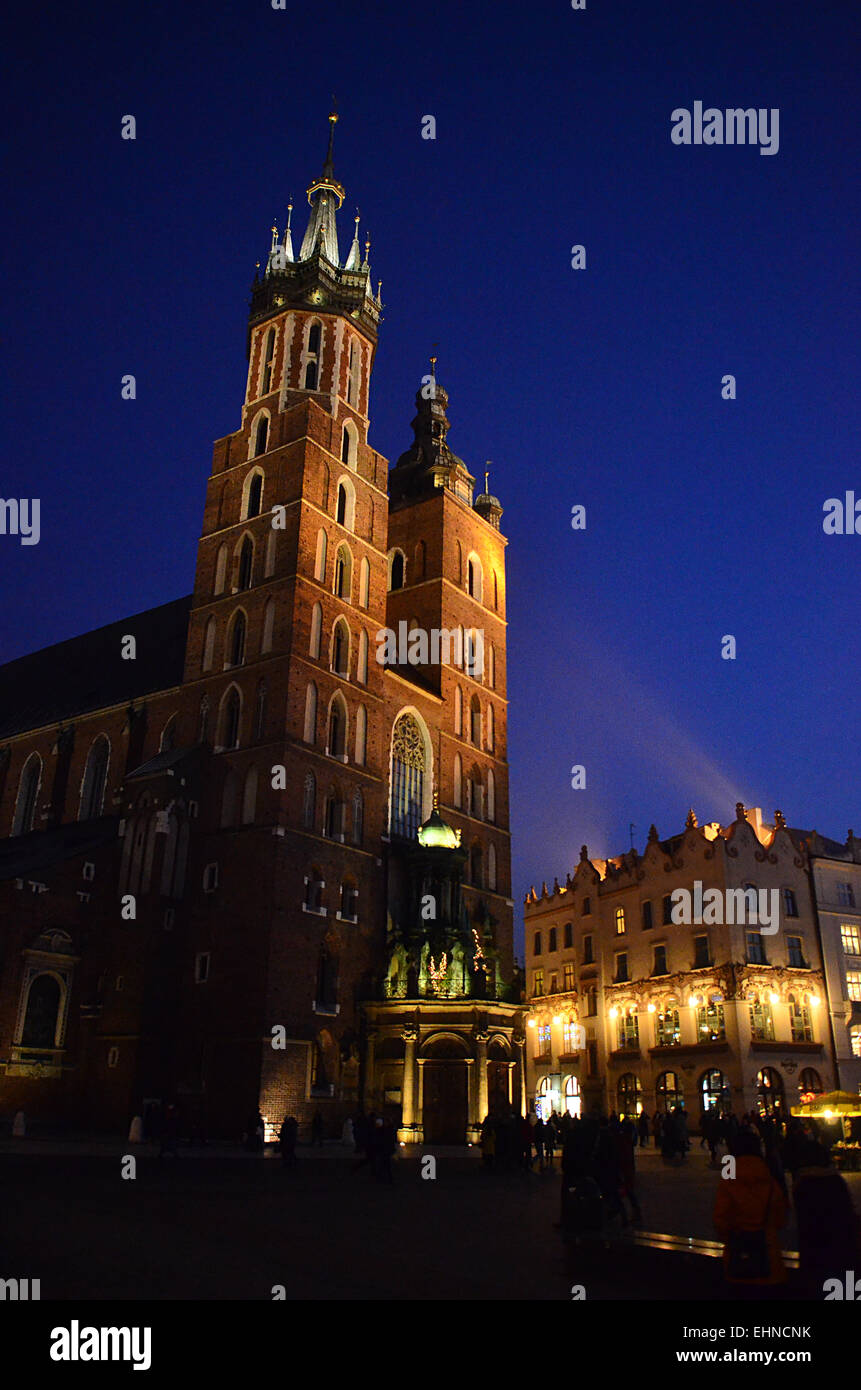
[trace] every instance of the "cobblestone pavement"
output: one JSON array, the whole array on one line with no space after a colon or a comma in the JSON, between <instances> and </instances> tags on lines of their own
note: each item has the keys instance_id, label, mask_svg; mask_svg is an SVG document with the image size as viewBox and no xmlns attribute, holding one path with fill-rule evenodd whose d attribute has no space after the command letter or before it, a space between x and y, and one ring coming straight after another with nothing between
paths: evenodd
<instances>
[{"instance_id":1,"label":"cobblestone pavement","mask_svg":"<svg viewBox=\"0 0 861 1390\"><path fill-rule=\"evenodd\" d=\"M215 1149L163 1159L138 1151L136 1179L121 1179L121 1144L94 1156L26 1141L26 1150L4 1142L0 1148L0 1263L0 1276L41 1278L43 1299L271 1299L273 1285L284 1285L287 1299L552 1300L569 1299L571 1282L584 1282L590 1298L716 1297L719 1262L616 1246L602 1251L568 1250L553 1224L558 1219L560 1176L554 1172L486 1174L475 1154L465 1150L436 1151L437 1177L423 1180L419 1157L410 1155L395 1163L392 1187L377 1182L366 1167L354 1172L354 1158L335 1144L320 1150L300 1149L296 1168L285 1170L280 1159ZM711 1211L718 1175L696 1151L679 1169L667 1169L657 1155L646 1152L638 1160L644 1230L712 1238ZM861 1205L861 1173L849 1177L856 1203ZM783 1248L795 1248L793 1230L784 1231Z\"/></svg>"}]
</instances>

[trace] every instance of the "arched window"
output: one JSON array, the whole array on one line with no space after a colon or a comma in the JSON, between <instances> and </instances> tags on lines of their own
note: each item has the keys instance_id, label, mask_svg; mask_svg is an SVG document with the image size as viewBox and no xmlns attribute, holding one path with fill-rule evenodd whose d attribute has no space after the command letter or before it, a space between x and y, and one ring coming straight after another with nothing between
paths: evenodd
<instances>
[{"instance_id":1,"label":"arched window","mask_svg":"<svg viewBox=\"0 0 861 1390\"><path fill-rule=\"evenodd\" d=\"M466 785L467 802L466 807L467 813L478 818L483 817L484 788L481 770L474 763L468 777Z\"/></svg>"},{"instance_id":2,"label":"arched window","mask_svg":"<svg viewBox=\"0 0 861 1390\"><path fill-rule=\"evenodd\" d=\"M480 602L483 596L483 575L480 558L473 552L467 559L467 590L469 594Z\"/></svg>"},{"instance_id":3,"label":"arched window","mask_svg":"<svg viewBox=\"0 0 861 1390\"><path fill-rule=\"evenodd\" d=\"M564 1087L564 1100L565 1112L573 1117L579 1117L581 1113L582 1099L579 1082L576 1076L571 1075L565 1078Z\"/></svg>"},{"instance_id":4,"label":"arched window","mask_svg":"<svg viewBox=\"0 0 861 1390\"><path fill-rule=\"evenodd\" d=\"M348 500L346 488L342 482L338 486L336 520L341 525L345 525L346 521Z\"/></svg>"},{"instance_id":5,"label":"arched window","mask_svg":"<svg viewBox=\"0 0 861 1390\"><path fill-rule=\"evenodd\" d=\"M424 580L426 572L426 548L424 540L419 540L416 545L415 550L415 575L416 581Z\"/></svg>"},{"instance_id":6,"label":"arched window","mask_svg":"<svg viewBox=\"0 0 861 1390\"><path fill-rule=\"evenodd\" d=\"M456 685L454 692L454 731L457 736L462 736L463 730L463 702L462 691L460 687Z\"/></svg>"},{"instance_id":7,"label":"arched window","mask_svg":"<svg viewBox=\"0 0 861 1390\"><path fill-rule=\"evenodd\" d=\"M635 1117L642 1112L642 1086L638 1077L632 1073L626 1073L620 1077L617 1089L618 1111L620 1117L627 1115Z\"/></svg>"},{"instance_id":8,"label":"arched window","mask_svg":"<svg viewBox=\"0 0 861 1390\"><path fill-rule=\"evenodd\" d=\"M367 719L365 707L359 706L356 716L355 761L358 766L364 766L366 757L366 725Z\"/></svg>"},{"instance_id":9,"label":"arched window","mask_svg":"<svg viewBox=\"0 0 861 1390\"><path fill-rule=\"evenodd\" d=\"M358 443L358 431L354 421L347 421L344 426L342 436L341 462L355 471L357 465Z\"/></svg>"},{"instance_id":10,"label":"arched window","mask_svg":"<svg viewBox=\"0 0 861 1390\"><path fill-rule=\"evenodd\" d=\"M214 651L216 632L216 620L214 616L210 616L206 624L204 638L201 671L206 672L212 669L214 661Z\"/></svg>"},{"instance_id":11,"label":"arched window","mask_svg":"<svg viewBox=\"0 0 861 1390\"><path fill-rule=\"evenodd\" d=\"M487 820L491 822L495 822L496 815L495 800L495 779L492 767L487 769L486 798L486 812Z\"/></svg>"},{"instance_id":12,"label":"arched window","mask_svg":"<svg viewBox=\"0 0 861 1390\"><path fill-rule=\"evenodd\" d=\"M784 1107L784 1090L782 1077L776 1069L771 1067L764 1067L757 1074L757 1101L760 1114L764 1116L768 1116L781 1113Z\"/></svg>"},{"instance_id":13,"label":"arched window","mask_svg":"<svg viewBox=\"0 0 861 1390\"><path fill-rule=\"evenodd\" d=\"M493 602L494 610L498 610L499 604L498 576L496 571L494 569L493 576Z\"/></svg>"},{"instance_id":14,"label":"arched window","mask_svg":"<svg viewBox=\"0 0 861 1390\"><path fill-rule=\"evenodd\" d=\"M322 607L320 603L316 602L313 607L311 616L310 631L309 654L312 658L319 659L322 628Z\"/></svg>"},{"instance_id":15,"label":"arched window","mask_svg":"<svg viewBox=\"0 0 861 1390\"><path fill-rule=\"evenodd\" d=\"M425 773L429 772L424 736L417 720L411 713L404 713L397 719L393 731L391 758L391 802L390 833L414 840L423 818Z\"/></svg>"},{"instance_id":16,"label":"arched window","mask_svg":"<svg viewBox=\"0 0 861 1390\"><path fill-rule=\"evenodd\" d=\"M494 751L495 743L495 717L493 705L489 703L487 709L487 737L486 744L488 751Z\"/></svg>"},{"instance_id":17,"label":"arched window","mask_svg":"<svg viewBox=\"0 0 861 1390\"><path fill-rule=\"evenodd\" d=\"M357 675L357 681L362 684L367 684L368 644L368 638L366 630L364 628L360 630Z\"/></svg>"},{"instance_id":18,"label":"arched window","mask_svg":"<svg viewBox=\"0 0 861 1390\"><path fill-rule=\"evenodd\" d=\"M237 818L240 784L239 777L235 769L230 768L226 775L223 788L220 824L220 828L227 828L235 826Z\"/></svg>"},{"instance_id":19,"label":"arched window","mask_svg":"<svg viewBox=\"0 0 861 1390\"><path fill-rule=\"evenodd\" d=\"M342 758L346 751L347 729L347 713L346 704L341 693L337 692L330 703L328 726L327 753L331 756Z\"/></svg>"},{"instance_id":20,"label":"arched window","mask_svg":"<svg viewBox=\"0 0 861 1390\"><path fill-rule=\"evenodd\" d=\"M255 721L254 737L257 742L264 740L266 728L267 691L265 681L260 681L257 688L256 698Z\"/></svg>"},{"instance_id":21,"label":"arched window","mask_svg":"<svg viewBox=\"0 0 861 1390\"><path fill-rule=\"evenodd\" d=\"M479 700L477 696L473 695L470 702L470 734L471 742L477 747L481 748L481 708Z\"/></svg>"},{"instance_id":22,"label":"arched window","mask_svg":"<svg viewBox=\"0 0 861 1390\"><path fill-rule=\"evenodd\" d=\"M456 808L460 809L462 805L462 762L460 754L456 753L454 758L453 775L453 803Z\"/></svg>"},{"instance_id":23,"label":"arched window","mask_svg":"<svg viewBox=\"0 0 861 1390\"><path fill-rule=\"evenodd\" d=\"M487 886L489 890L496 891L497 885L497 877L496 854L495 846L491 843L488 848L487 873Z\"/></svg>"},{"instance_id":24,"label":"arched window","mask_svg":"<svg viewBox=\"0 0 861 1390\"><path fill-rule=\"evenodd\" d=\"M336 622L333 630L331 668L337 675L345 677L349 676L350 633L346 621L340 617Z\"/></svg>"},{"instance_id":25,"label":"arched window","mask_svg":"<svg viewBox=\"0 0 861 1390\"><path fill-rule=\"evenodd\" d=\"M364 814L363 799L361 791L357 789L353 794L352 805L352 837L354 845L360 846L363 841L363 832Z\"/></svg>"},{"instance_id":26,"label":"arched window","mask_svg":"<svg viewBox=\"0 0 861 1390\"><path fill-rule=\"evenodd\" d=\"M802 1094L809 1094L816 1095L823 1094L825 1089L822 1080L818 1071L812 1068L805 1068L801 1070L799 1078L799 1088Z\"/></svg>"},{"instance_id":27,"label":"arched window","mask_svg":"<svg viewBox=\"0 0 861 1390\"><path fill-rule=\"evenodd\" d=\"M334 569L334 592L336 596L348 602L351 602L352 578L352 556L348 546L343 544L338 547Z\"/></svg>"},{"instance_id":28,"label":"arched window","mask_svg":"<svg viewBox=\"0 0 861 1390\"><path fill-rule=\"evenodd\" d=\"M258 779L257 768L253 765L247 770L243 790L241 821L242 825L254 823L256 816L256 810Z\"/></svg>"},{"instance_id":29,"label":"arched window","mask_svg":"<svg viewBox=\"0 0 861 1390\"><path fill-rule=\"evenodd\" d=\"M244 664L245 655L246 623L244 614L241 610L236 612L231 622L228 640L229 660L228 664L234 667Z\"/></svg>"},{"instance_id":30,"label":"arched window","mask_svg":"<svg viewBox=\"0 0 861 1390\"><path fill-rule=\"evenodd\" d=\"M340 791L337 787L332 787L327 795L324 806L324 815L323 834L328 838L343 841L344 834L345 808Z\"/></svg>"},{"instance_id":31,"label":"arched window","mask_svg":"<svg viewBox=\"0 0 861 1390\"><path fill-rule=\"evenodd\" d=\"M222 736L221 747L228 749L238 747L239 741L241 710L241 699L238 691L235 686L231 686L223 705L222 712Z\"/></svg>"},{"instance_id":32,"label":"arched window","mask_svg":"<svg viewBox=\"0 0 861 1390\"><path fill-rule=\"evenodd\" d=\"M278 531L270 526L267 536L264 567L264 577L269 578L275 573L277 557Z\"/></svg>"},{"instance_id":33,"label":"arched window","mask_svg":"<svg viewBox=\"0 0 861 1390\"><path fill-rule=\"evenodd\" d=\"M251 587L253 557L253 544L249 536L245 536L242 541L239 553L238 578L238 590L243 591Z\"/></svg>"},{"instance_id":34,"label":"arched window","mask_svg":"<svg viewBox=\"0 0 861 1390\"><path fill-rule=\"evenodd\" d=\"M319 382L319 365L321 350L321 325L319 321L313 321L308 328L304 389L317 391Z\"/></svg>"},{"instance_id":35,"label":"arched window","mask_svg":"<svg viewBox=\"0 0 861 1390\"><path fill-rule=\"evenodd\" d=\"M361 358L359 347L355 339L351 339L349 349L347 395L347 402L354 407L358 407L358 398Z\"/></svg>"},{"instance_id":36,"label":"arched window","mask_svg":"<svg viewBox=\"0 0 861 1390\"><path fill-rule=\"evenodd\" d=\"M214 596L223 593L226 585L227 566L228 558L228 548L225 542L218 549L216 558L215 573L213 589Z\"/></svg>"},{"instance_id":37,"label":"arched window","mask_svg":"<svg viewBox=\"0 0 861 1390\"><path fill-rule=\"evenodd\" d=\"M312 744L316 743L317 707L317 687L312 681L306 688L306 694L303 738L306 743Z\"/></svg>"},{"instance_id":38,"label":"arched window","mask_svg":"<svg viewBox=\"0 0 861 1390\"><path fill-rule=\"evenodd\" d=\"M263 365L261 388L261 395L265 395L271 390L275 351L276 333L275 328L270 328L267 333L262 357Z\"/></svg>"},{"instance_id":39,"label":"arched window","mask_svg":"<svg viewBox=\"0 0 861 1390\"><path fill-rule=\"evenodd\" d=\"M316 811L316 781L313 773L309 772L305 775L303 787L303 813L302 822L305 829L312 830L314 827Z\"/></svg>"},{"instance_id":40,"label":"arched window","mask_svg":"<svg viewBox=\"0 0 861 1390\"><path fill-rule=\"evenodd\" d=\"M173 751L176 746L176 735L178 718L176 714L172 714L166 722L161 733L159 747L159 751Z\"/></svg>"},{"instance_id":41,"label":"arched window","mask_svg":"<svg viewBox=\"0 0 861 1390\"><path fill-rule=\"evenodd\" d=\"M87 821L97 818L102 814L109 756L109 744L105 735L99 735L94 741L89 751L82 785L78 817L79 821Z\"/></svg>"},{"instance_id":42,"label":"arched window","mask_svg":"<svg viewBox=\"0 0 861 1390\"><path fill-rule=\"evenodd\" d=\"M44 973L36 976L30 983L20 1045L40 1049L52 1049L56 1046L62 994L60 982L54 975Z\"/></svg>"},{"instance_id":43,"label":"arched window","mask_svg":"<svg viewBox=\"0 0 861 1390\"><path fill-rule=\"evenodd\" d=\"M458 539L456 542L455 561L455 581L459 586L463 581L463 551L461 543Z\"/></svg>"},{"instance_id":44,"label":"arched window","mask_svg":"<svg viewBox=\"0 0 861 1390\"><path fill-rule=\"evenodd\" d=\"M369 605L370 567L367 557L363 557L360 566L359 602L361 607L367 609Z\"/></svg>"},{"instance_id":45,"label":"arched window","mask_svg":"<svg viewBox=\"0 0 861 1390\"><path fill-rule=\"evenodd\" d=\"M625 934L626 930L625 910L621 906L615 909L615 930L617 935Z\"/></svg>"},{"instance_id":46,"label":"arched window","mask_svg":"<svg viewBox=\"0 0 861 1390\"><path fill-rule=\"evenodd\" d=\"M469 868L470 882L477 887L484 887L483 874L483 858L482 847L480 843L476 841L472 845L470 849L469 862Z\"/></svg>"},{"instance_id":47,"label":"arched window","mask_svg":"<svg viewBox=\"0 0 861 1390\"><path fill-rule=\"evenodd\" d=\"M327 551L327 539L326 532L322 529L318 532L315 561L314 578L321 583L325 582Z\"/></svg>"},{"instance_id":48,"label":"arched window","mask_svg":"<svg viewBox=\"0 0 861 1390\"><path fill-rule=\"evenodd\" d=\"M254 457L258 457L266 452L268 439L269 419L264 414L258 421L255 432L254 443Z\"/></svg>"},{"instance_id":49,"label":"arched window","mask_svg":"<svg viewBox=\"0 0 861 1390\"><path fill-rule=\"evenodd\" d=\"M699 1085L702 1110L707 1111L713 1109L723 1109L729 1106L731 1099L731 1089L725 1075L719 1069L710 1069L701 1076Z\"/></svg>"},{"instance_id":50,"label":"arched window","mask_svg":"<svg viewBox=\"0 0 861 1390\"><path fill-rule=\"evenodd\" d=\"M275 614L275 600L270 598L266 603L264 608L261 647L261 653L268 653L273 649Z\"/></svg>"},{"instance_id":51,"label":"arched window","mask_svg":"<svg viewBox=\"0 0 861 1390\"><path fill-rule=\"evenodd\" d=\"M42 761L39 755L33 752L25 763L21 773L11 835L27 834L33 829L33 825L42 770Z\"/></svg>"},{"instance_id":52,"label":"arched window","mask_svg":"<svg viewBox=\"0 0 861 1390\"><path fill-rule=\"evenodd\" d=\"M491 689L496 689L495 659L495 649L492 643L487 646L487 666L488 684Z\"/></svg>"},{"instance_id":53,"label":"arched window","mask_svg":"<svg viewBox=\"0 0 861 1390\"><path fill-rule=\"evenodd\" d=\"M405 575L404 557L401 551L397 550L390 555L390 580L389 587L391 591L399 590L404 587Z\"/></svg>"},{"instance_id":54,"label":"arched window","mask_svg":"<svg viewBox=\"0 0 861 1390\"><path fill-rule=\"evenodd\" d=\"M675 1106L683 1104L684 1098L682 1085L678 1074L673 1071L665 1071L658 1078L656 1084L656 1109L660 1112L666 1114ZM718 1071L717 1076L722 1075Z\"/></svg>"},{"instance_id":55,"label":"arched window","mask_svg":"<svg viewBox=\"0 0 861 1390\"><path fill-rule=\"evenodd\" d=\"M774 1025L770 1002L754 992L749 998L749 1007L751 1031L752 1038L758 1040L774 1040L775 1036Z\"/></svg>"},{"instance_id":56,"label":"arched window","mask_svg":"<svg viewBox=\"0 0 861 1390\"><path fill-rule=\"evenodd\" d=\"M315 1007L328 1012L335 1012L338 993L337 960L324 944L320 949L318 963ZM327 1073L318 1060L316 1083L317 1089L324 1089L328 1084L325 1078ZM318 1055L322 1058L322 1047Z\"/></svg>"},{"instance_id":57,"label":"arched window","mask_svg":"<svg viewBox=\"0 0 861 1390\"><path fill-rule=\"evenodd\" d=\"M258 517L261 512L262 500L263 470L256 466L246 477L243 488L243 496L242 515L243 519Z\"/></svg>"}]
</instances>

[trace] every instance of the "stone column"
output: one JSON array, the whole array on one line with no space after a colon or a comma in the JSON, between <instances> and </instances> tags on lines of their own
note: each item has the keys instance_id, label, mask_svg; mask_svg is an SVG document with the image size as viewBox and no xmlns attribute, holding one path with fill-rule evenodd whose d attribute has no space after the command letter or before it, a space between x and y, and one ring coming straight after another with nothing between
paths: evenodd
<instances>
[{"instance_id":1,"label":"stone column","mask_svg":"<svg viewBox=\"0 0 861 1390\"><path fill-rule=\"evenodd\" d=\"M519 1100L520 1114L525 1116L527 1112L526 1095L526 1038L515 1037L514 1042L518 1052L519 1088Z\"/></svg>"},{"instance_id":2,"label":"stone column","mask_svg":"<svg viewBox=\"0 0 861 1390\"><path fill-rule=\"evenodd\" d=\"M477 1076L474 1058L466 1058L468 1095L468 1114L466 1138L467 1143L477 1143L480 1133L480 1121L477 1117L478 1104L477 1091Z\"/></svg>"},{"instance_id":3,"label":"stone column","mask_svg":"<svg viewBox=\"0 0 861 1390\"><path fill-rule=\"evenodd\" d=\"M489 1036L487 1032L477 1032L475 1036L477 1069L476 1086L477 1122L479 1127L488 1113L488 1086L487 1049Z\"/></svg>"},{"instance_id":4,"label":"stone column","mask_svg":"<svg viewBox=\"0 0 861 1390\"><path fill-rule=\"evenodd\" d=\"M403 1029L402 1035L405 1045L402 1093L402 1121L398 1136L401 1143L417 1142L416 1107L416 1054L418 1035L416 1027L408 1026Z\"/></svg>"}]
</instances>

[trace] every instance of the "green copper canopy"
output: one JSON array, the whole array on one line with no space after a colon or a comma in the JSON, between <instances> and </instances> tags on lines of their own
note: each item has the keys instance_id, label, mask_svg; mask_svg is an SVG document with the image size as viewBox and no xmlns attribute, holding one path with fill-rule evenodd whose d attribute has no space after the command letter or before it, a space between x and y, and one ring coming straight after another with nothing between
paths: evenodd
<instances>
[{"instance_id":1,"label":"green copper canopy","mask_svg":"<svg viewBox=\"0 0 861 1390\"><path fill-rule=\"evenodd\" d=\"M460 842L460 833L444 822L436 808L434 808L429 818L418 830L418 839L421 845L426 848L435 848L454 849L458 847Z\"/></svg>"}]
</instances>

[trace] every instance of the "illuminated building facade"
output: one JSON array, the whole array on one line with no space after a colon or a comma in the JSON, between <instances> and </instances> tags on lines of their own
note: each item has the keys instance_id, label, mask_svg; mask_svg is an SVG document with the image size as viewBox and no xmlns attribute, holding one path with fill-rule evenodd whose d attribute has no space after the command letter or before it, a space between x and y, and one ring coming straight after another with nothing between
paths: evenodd
<instances>
[{"instance_id":1,"label":"illuminated building facade","mask_svg":"<svg viewBox=\"0 0 861 1390\"><path fill-rule=\"evenodd\" d=\"M369 441L370 384L382 307L356 225L348 255L341 260L336 219L345 194L333 171L334 115L323 173L308 187L309 221L297 254L289 219L252 286L246 386L239 429L215 442L192 595L0 668L0 892L4 948L0 970L0 1109L42 1119L117 1127L177 1102L186 1123L211 1134L236 1135L259 1104L272 1135L288 1112L305 1124L318 1109L332 1135L359 1106L402 1112L406 1137L462 1140L474 1132L489 1102L519 1105L524 1088L520 1011L514 1002L506 728L505 542L498 499L474 492L474 478L448 445L447 395L431 370L417 396L413 443L391 471ZM378 660L378 633L448 633L455 648L443 651Z\"/></svg>"},{"instance_id":2,"label":"illuminated building facade","mask_svg":"<svg viewBox=\"0 0 861 1390\"><path fill-rule=\"evenodd\" d=\"M682 833L662 840L653 826L642 855L634 849L611 860L590 859L586 846L564 885L529 893L525 905L527 989L528 993L527 1068L529 1099L541 1109L650 1113L682 1103L697 1123L705 1108L787 1110L802 1094L831 1090L836 1080L826 981L804 833L788 829L779 811L772 826L764 823L760 811L739 806L733 823L699 825L692 810ZM739 906L752 888L778 909L776 920L754 922ZM690 922L673 921L675 890L689 893Z\"/></svg>"}]
</instances>

